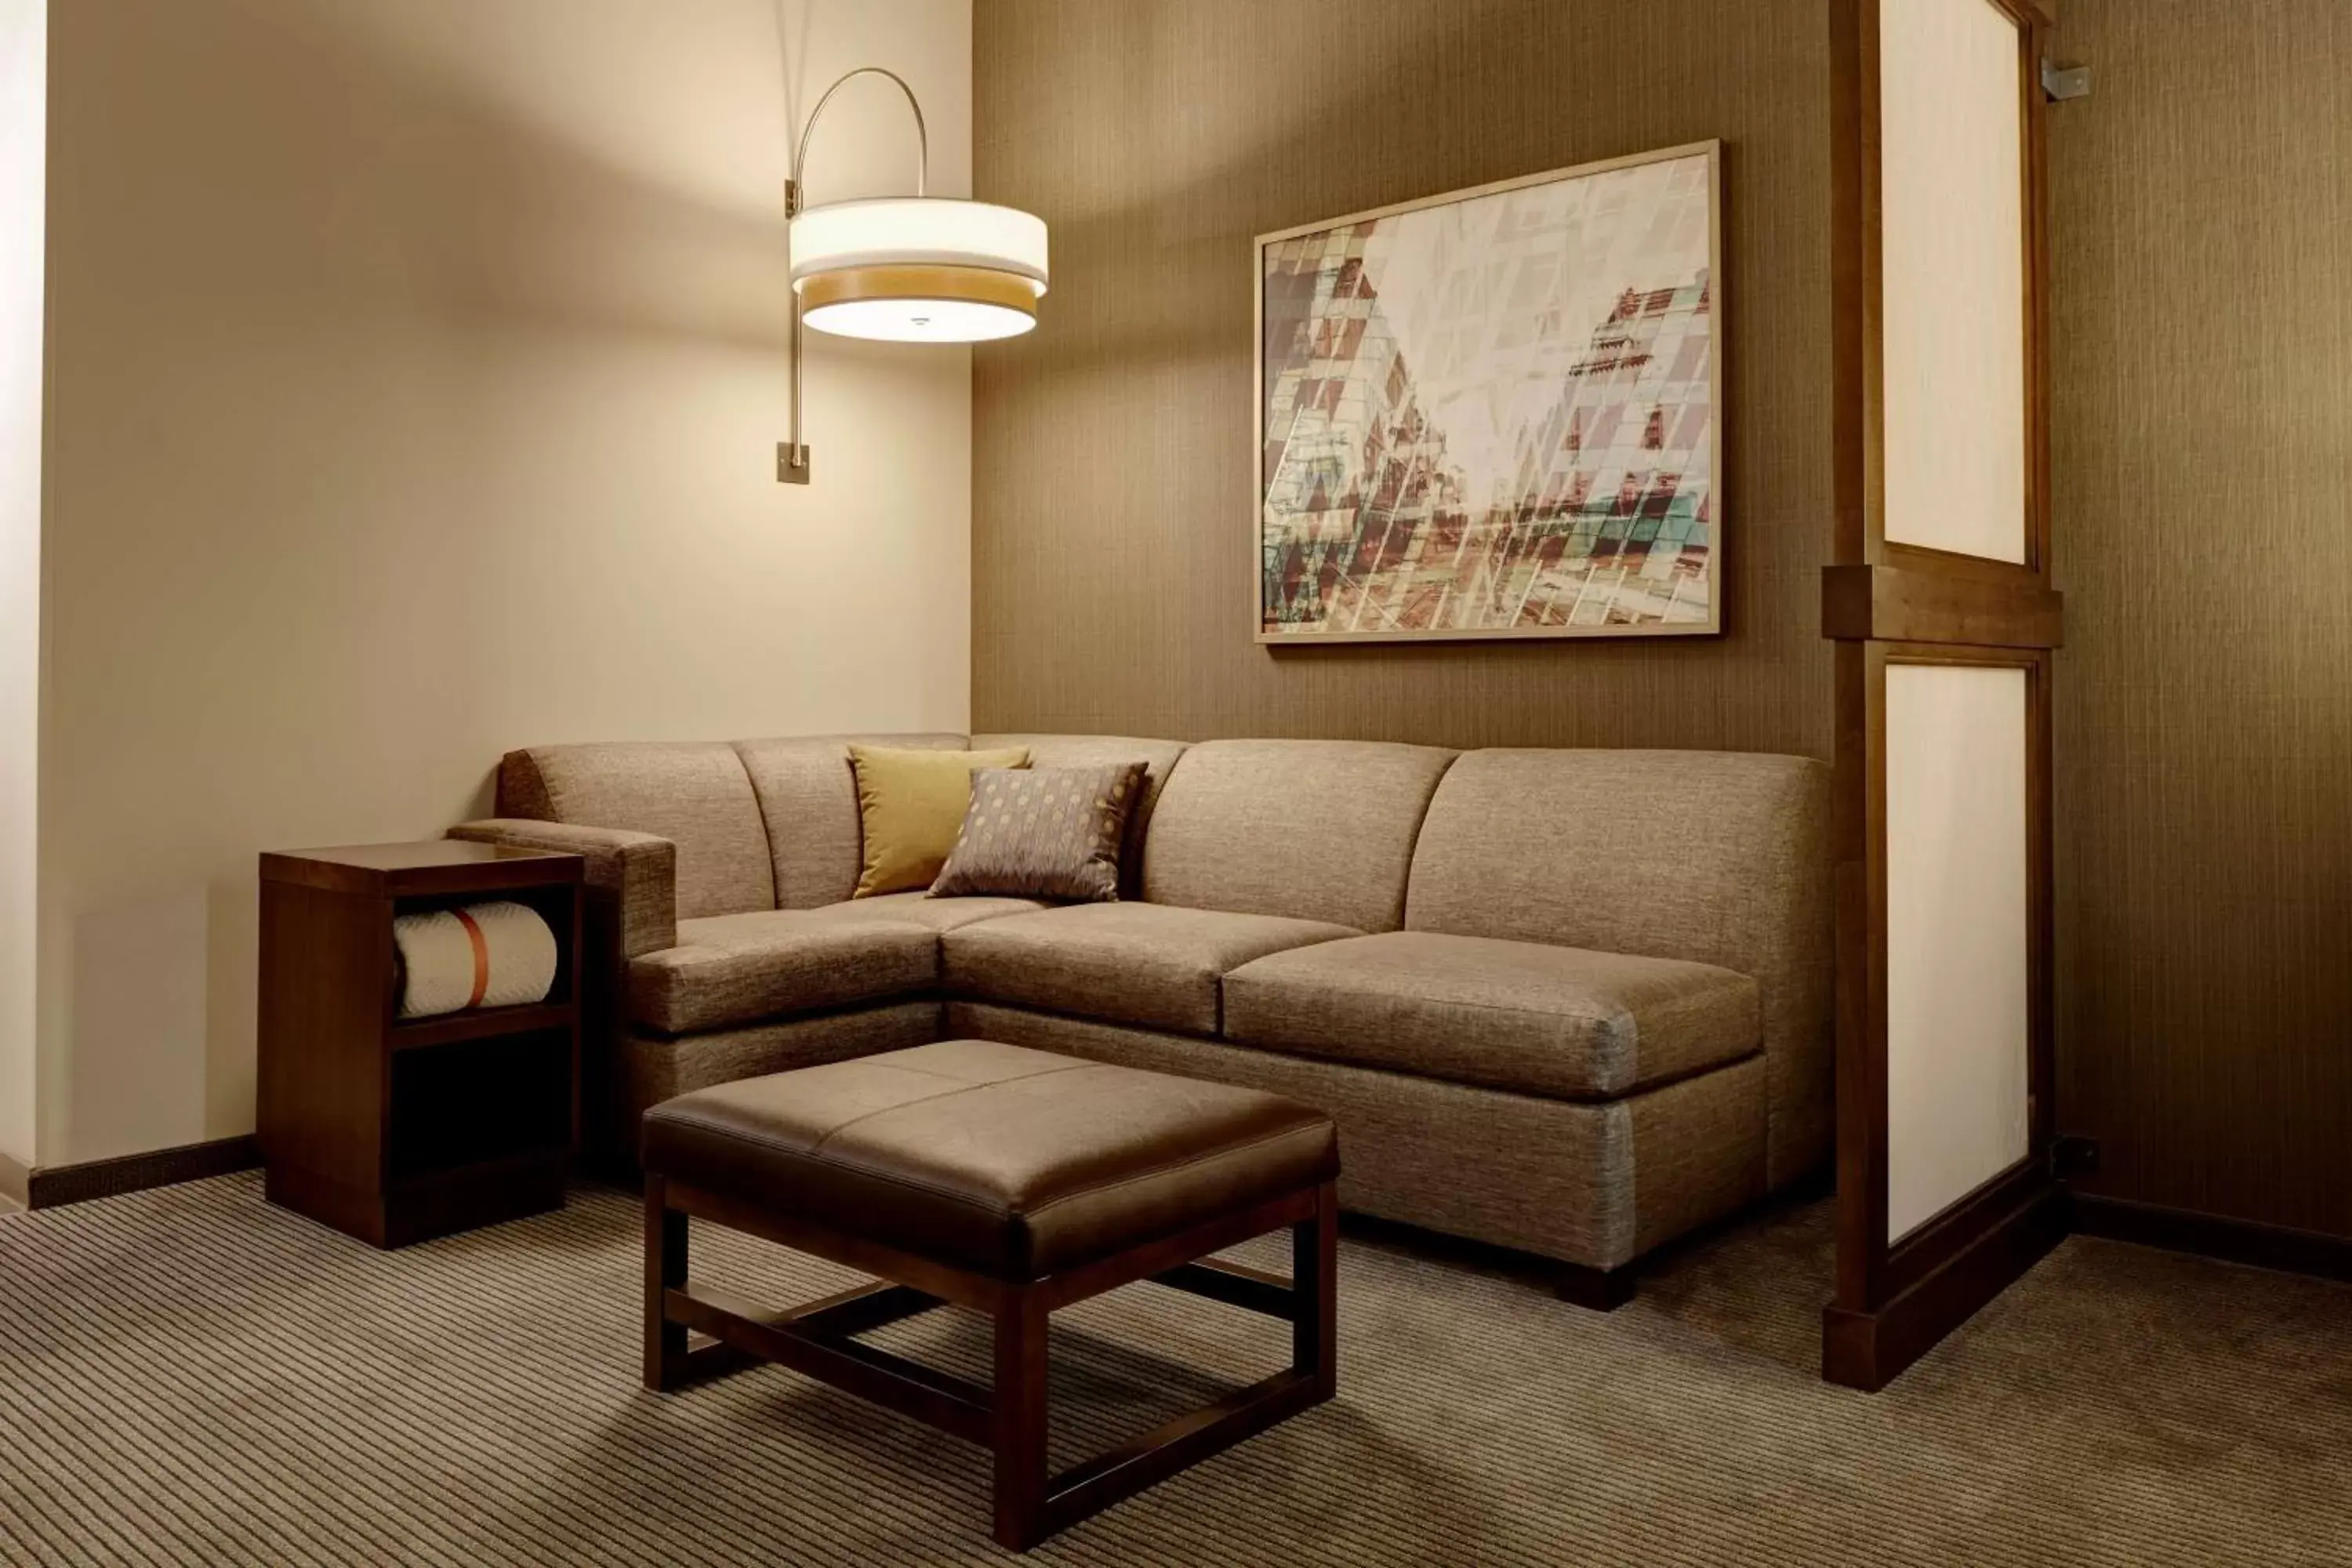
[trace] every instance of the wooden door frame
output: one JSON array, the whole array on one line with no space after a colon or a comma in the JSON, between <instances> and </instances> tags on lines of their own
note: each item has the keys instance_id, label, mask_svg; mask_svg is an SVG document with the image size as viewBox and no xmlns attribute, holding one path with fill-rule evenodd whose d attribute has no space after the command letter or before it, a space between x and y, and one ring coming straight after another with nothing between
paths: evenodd
<instances>
[{"instance_id":1,"label":"wooden door frame","mask_svg":"<svg viewBox=\"0 0 2352 1568\"><path fill-rule=\"evenodd\" d=\"M1987 0L2018 26L2025 306L2026 561L2018 564L1889 541L1885 531L1879 0L1827 0L1833 74L1832 247L1835 494L1833 563L1823 574L1822 634L1836 640L1835 708L1838 939L1838 1261L1835 1298L1823 1315L1823 1377L1870 1391L1882 1387L2031 1266L2065 1232L2064 1197L2050 1166L2054 1127L2052 759L2053 652L2063 641L2063 600L2052 588L2047 353L2046 108L2038 68L2054 16L2042 0ZM1885 725L1887 667L1915 664L2020 668L2027 673L2028 1149L2025 1157L1899 1240L1888 1239L1887 859Z\"/></svg>"}]
</instances>

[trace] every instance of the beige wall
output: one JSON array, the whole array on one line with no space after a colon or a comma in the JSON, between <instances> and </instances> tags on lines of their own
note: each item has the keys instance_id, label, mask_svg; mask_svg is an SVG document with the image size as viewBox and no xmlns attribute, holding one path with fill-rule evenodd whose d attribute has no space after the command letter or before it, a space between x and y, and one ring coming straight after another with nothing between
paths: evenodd
<instances>
[{"instance_id":1,"label":"beige wall","mask_svg":"<svg viewBox=\"0 0 2352 1568\"><path fill-rule=\"evenodd\" d=\"M1034 335L975 352L973 710L980 726L1176 735L1356 735L1450 743L1722 746L1828 754L1832 653L1819 635L1819 569L1827 558L1832 512L1827 18L1812 0L978 0L974 28L978 193L1040 212L1053 226L1055 285ZM1253 643L1252 238L1255 234L1507 176L1720 136L1726 143L1726 636L1718 639L1267 649Z\"/></svg>"},{"instance_id":2,"label":"beige wall","mask_svg":"<svg viewBox=\"0 0 2352 1568\"><path fill-rule=\"evenodd\" d=\"M2100 1139L2103 1164L2091 1191L2351 1237L2352 1230L2352 21L2343 0L2064 0L2059 53L2095 68L2094 95L2052 110L2054 536L2069 633L2057 683L2061 1123Z\"/></svg>"},{"instance_id":3,"label":"beige wall","mask_svg":"<svg viewBox=\"0 0 2352 1568\"><path fill-rule=\"evenodd\" d=\"M35 1157L34 1065L34 981L36 944L37 756L39 670L46 0L0 0L0 1197L7 1197Z\"/></svg>"},{"instance_id":4,"label":"beige wall","mask_svg":"<svg viewBox=\"0 0 2352 1568\"><path fill-rule=\"evenodd\" d=\"M809 423L818 480L805 490L772 482L772 446L785 427L787 301L781 224L788 77L805 108L834 74L872 60L909 76L931 121L934 190L968 189L971 121L968 0L811 0L779 21L767 0L91 0L55 16L50 233L49 669L43 750L40 1156L52 1165L237 1132L252 1126L256 852L269 847L428 836L487 805L488 771L505 747L579 738L725 736L841 727L960 729L968 719L970 377L962 351L814 342ZM863 85L829 112L811 168L815 199L881 192L907 180L911 133L893 100Z\"/></svg>"}]
</instances>

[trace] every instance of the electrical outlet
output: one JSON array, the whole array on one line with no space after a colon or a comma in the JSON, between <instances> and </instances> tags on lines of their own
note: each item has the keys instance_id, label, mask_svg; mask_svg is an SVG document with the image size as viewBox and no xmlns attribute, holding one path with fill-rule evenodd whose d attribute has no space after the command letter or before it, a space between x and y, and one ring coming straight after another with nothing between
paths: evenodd
<instances>
[{"instance_id":1,"label":"electrical outlet","mask_svg":"<svg viewBox=\"0 0 2352 1568\"><path fill-rule=\"evenodd\" d=\"M2055 1140L2052 1148L2052 1166L2053 1175L2062 1180L2071 1180L2096 1173L2100 1162L2100 1146L2096 1140L2078 1135L2062 1135Z\"/></svg>"}]
</instances>

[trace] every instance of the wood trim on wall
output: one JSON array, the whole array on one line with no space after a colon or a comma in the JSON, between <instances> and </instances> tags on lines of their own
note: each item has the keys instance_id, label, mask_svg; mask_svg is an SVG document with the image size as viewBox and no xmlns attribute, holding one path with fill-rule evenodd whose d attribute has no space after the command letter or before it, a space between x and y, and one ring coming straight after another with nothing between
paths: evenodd
<instances>
[{"instance_id":1,"label":"wood trim on wall","mask_svg":"<svg viewBox=\"0 0 2352 1568\"><path fill-rule=\"evenodd\" d=\"M2352 1283L2352 1238L2107 1197L2076 1194L2072 1196L2072 1228L2075 1233L2158 1247L2233 1263Z\"/></svg>"},{"instance_id":2,"label":"wood trim on wall","mask_svg":"<svg viewBox=\"0 0 2352 1568\"><path fill-rule=\"evenodd\" d=\"M0 1152L0 1213L28 1206L30 1170L7 1155Z\"/></svg>"},{"instance_id":3,"label":"wood trim on wall","mask_svg":"<svg viewBox=\"0 0 2352 1568\"><path fill-rule=\"evenodd\" d=\"M1823 635L1837 639L1937 643L2047 649L2063 646L2063 596L2053 591L1909 567L1844 564L1825 568L1822 584Z\"/></svg>"},{"instance_id":4,"label":"wood trim on wall","mask_svg":"<svg viewBox=\"0 0 2352 1568\"><path fill-rule=\"evenodd\" d=\"M2066 1194L2053 1174L2054 1052L2052 652L2063 641L2063 600L2050 586L2046 296L2046 148L2038 68L2044 16L2019 5L2001 7L2018 24L2025 304L2026 563L2021 565L1888 541L1885 535L1879 0L1826 0L1832 67L1832 252L1836 480L1835 562L1822 574L1822 635L1836 640L1839 1237L1836 1298L1823 1313L1823 1377L1867 1391L1880 1389L2046 1253L2066 1233ZM2017 668L2026 671L2028 1138L2025 1157L1906 1237L1888 1240L1888 1102L1886 671L1895 663Z\"/></svg>"},{"instance_id":5,"label":"wood trim on wall","mask_svg":"<svg viewBox=\"0 0 2352 1568\"><path fill-rule=\"evenodd\" d=\"M29 1173L26 1208L44 1209L257 1168L263 1163L257 1136L245 1135L72 1165L35 1169Z\"/></svg>"},{"instance_id":6,"label":"wood trim on wall","mask_svg":"<svg viewBox=\"0 0 2352 1568\"><path fill-rule=\"evenodd\" d=\"M1839 564L1875 565L1877 550L1873 520L1884 506L1882 408L1874 391L1880 381L1880 201L1874 174L1879 158L1877 0L1827 0L1831 37L1832 153L1831 187L1834 487L1833 561Z\"/></svg>"}]
</instances>

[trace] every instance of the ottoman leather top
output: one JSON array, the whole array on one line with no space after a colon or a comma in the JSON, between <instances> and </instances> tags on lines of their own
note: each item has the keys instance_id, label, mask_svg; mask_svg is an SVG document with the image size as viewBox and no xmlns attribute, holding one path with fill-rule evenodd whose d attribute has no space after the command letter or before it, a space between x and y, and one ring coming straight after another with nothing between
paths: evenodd
<instances>
[{"instance_id":1,"label":"ottoman leather top","mask_svg":"<svg viewBox=\"0 0 2352 1568\"><path fill-rule=\"evenodd\" d=\"M1328 1115L1276 1095L976 1040L956 1040L724 1084L656 1104L644 1117L643 1162L649 1174L952 1266L1008 1279L1033 1279L1337 1176L1337 1132Z\"/></svg>"}]
</instances>

